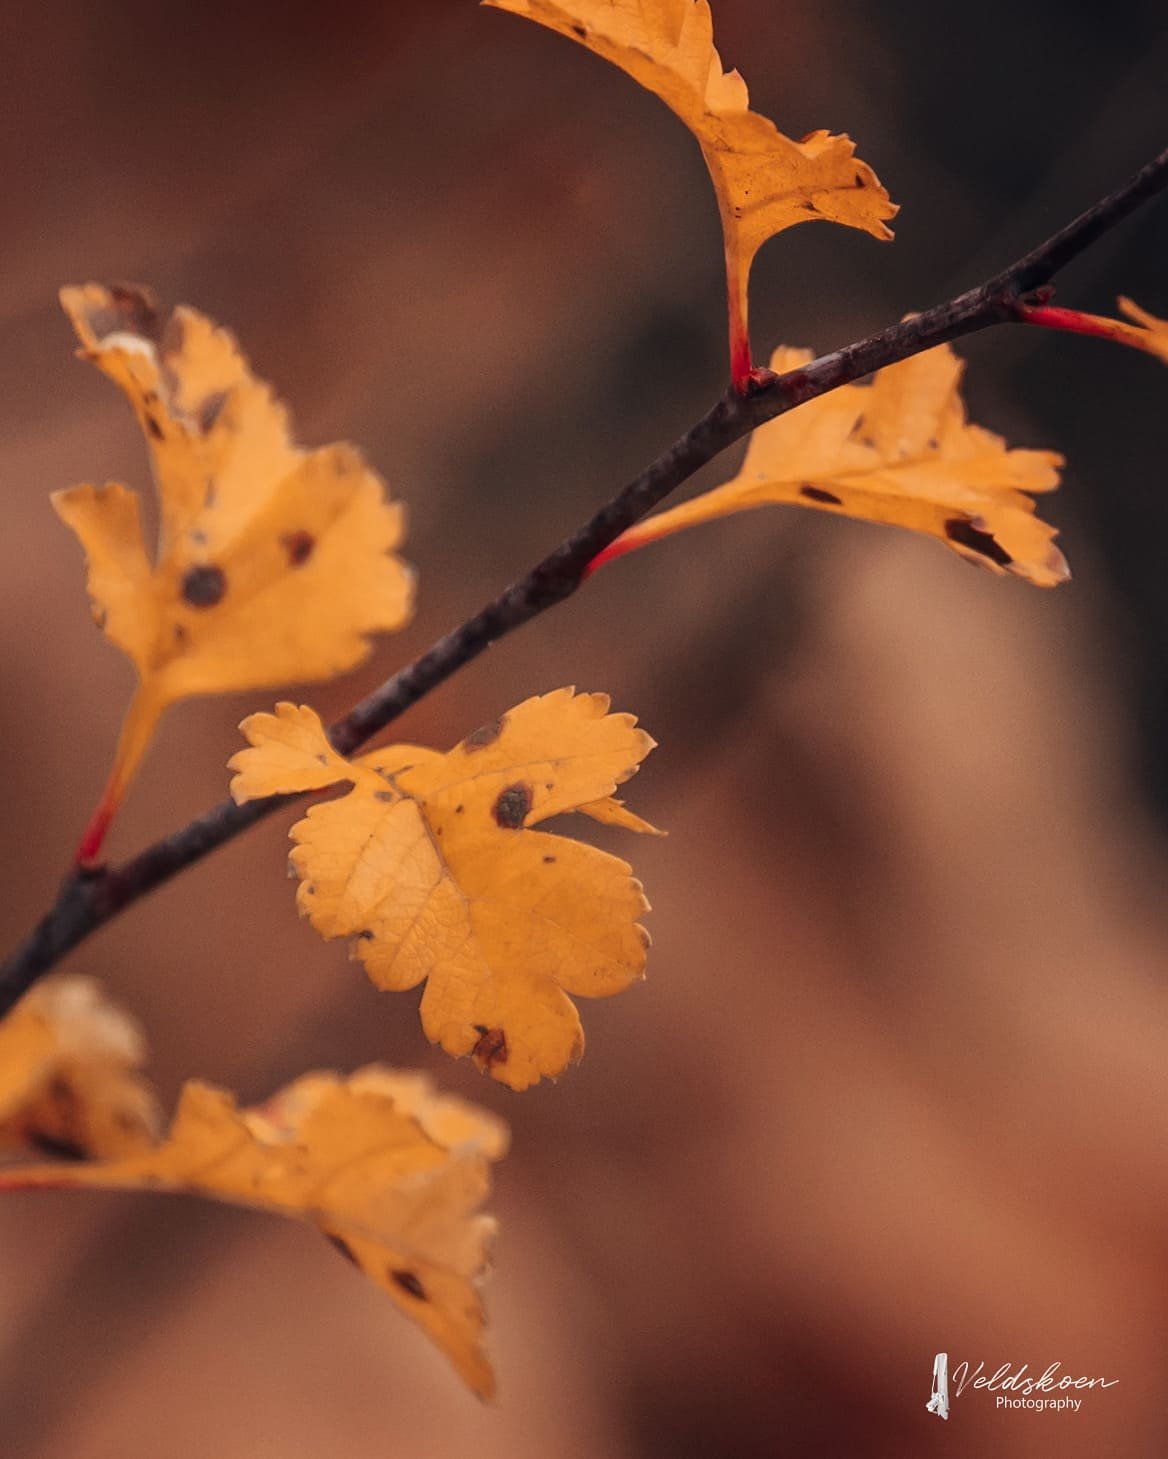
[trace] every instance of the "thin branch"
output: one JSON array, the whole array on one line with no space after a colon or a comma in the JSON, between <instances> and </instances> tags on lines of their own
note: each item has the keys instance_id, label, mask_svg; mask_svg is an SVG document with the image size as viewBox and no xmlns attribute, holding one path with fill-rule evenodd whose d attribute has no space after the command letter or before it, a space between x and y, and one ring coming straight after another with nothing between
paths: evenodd
<instances>
[{"instance_id":1,"label":"thin branch","mask_svg":"<svg viewBox=\"0 0 1168 1459\"><path fill-rule=\"evenodd\" d=\"M496 641L574 594L598 554L716 455L763 423L811 399L927 349L994 324L1016 321L1024 299L1151 197L1168 186L1168 148L1121 188L1085 211L1061 231L990 280L949 301L781 376L755 370L750 392L742 397L731 387L706 415L647 469L532 570L368 696L329 730L332 741L340 752L350 754ZM33 984L81 941L128 906L260 820L301 798L286 794L238 806L227 800L121 865L71 873L43 920L0 968L0 1016Z\"/></svg>"}]
</instances>

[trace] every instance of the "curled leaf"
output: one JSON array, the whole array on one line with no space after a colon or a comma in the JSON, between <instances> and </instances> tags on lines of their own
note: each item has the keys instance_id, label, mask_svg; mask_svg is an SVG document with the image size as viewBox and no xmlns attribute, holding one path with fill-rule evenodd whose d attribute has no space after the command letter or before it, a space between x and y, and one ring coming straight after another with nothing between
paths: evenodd
<instances>
[{"instance_id":1,"label":"curled leaf","mask_svg":"<svg viewBox=\"0 0 1168 1459\"><path fill-rule=\"evenodd\" d=\"M730 314L733 379L741 388L751 370L746 303L750 268L760 246L779 232L801 222L824 220L860 229L879 239L892 238L886 223L898 211L870 167L856 158L850 138L818 130L796 142L782 134L768 118L750 110L747 86L736 70L725 72L713 43L711 10L707 0L483 0L484 4L526 17L575 41L614 64L664 101L697 137L717 196L724 238Z\"/></svg>"},{"instance_id":2,"label":"curled leaf","mask_svg":"<svg viewBox=\"0 0 1168 1459\"><path fill-rule=\"evenodd\" d=\"M357 665L368 655L370 634L402 628L412 610L413 576L395 553L405 531L402 507L387 500L384 484L352 446L337 444L306 452L292 442L287 413L267 385L255 378L232 336L192 309L178 308L165 322L143 289L92 284L62 290L62 302L82 344L79 352L117 384L131 404L150 449L159 506L159 547L153 559L143 541L138 496L122 484L86 485L53 494L53 505L85 547L89 590L97 622L135 664L140 686L125 725L107 801L119 800L165 707L183 697L332 677Z\"/></svg>"},{"instance_id":3,"label":"curled leaf","mask_svg":"<svg viewBox=\"0 0 1168 1459\"><path fill-rule=\"evenodd\" d=\"M424 1079L374 1067L345 1078L314 1073L292 1083L259 1108L240 1110L230 1094L196 1081L187 1082L166 1138L109 1160L14 1168L0 1172L0 1189L138 1189L192 1193L280 1214L313 1224L431 1337L474 1391L486 1399L494 1395L494 1377L482 1343L484 1316L478 1292L496 1222L479 1210L489 1191L489 1164L506 1153L507 1130L500 1120L461 1101L435 1096Z\"/></svg>"},{"instance_id":4,"label":"curled leaf","mask_svg":"<svg viewBox=\"0 0 1168 1459\"><path fill-rule=\"evenodd\" d=\"M633 831L654 829L610 798L615 787L633 775L654 743L628 714L608 714L608 696L562 690L522 703L445 754L399 745L348 762L333 751L313 710L286 704L248 719L242 727L251 747L233 757L232 795L239 802L288 790L317 789L348 780L349 793L313 808L292 829L291 867L299 878L298 907L323 937L348 937L374 984L386 990L407 990L426 980L420 1014L426 1035L456 1057L471 1055L481 1069L517 1090L560 1072L583 1051L583 1031L571 996L600 997L618 993L643 975L648 938L637 921L648 905L628 863L588 845L531 828L551 816L577 810Z\"/></svg>"},{"instance_id":5,"label":"curled leaf","mask_svg":"<svg viewBox=\"0 0 1168 1459\"><path fill-rule=\"evenodd\" d=\"M726 484L635 525L596 560L598 564L694 525L773 503L789 503L911 529L936 538L965 559L996 572L1014 574L1040 587L1056 586L1070 575L1064 557L1054 544L1055 530L1038 518L1030 493L1056 489L1063 458L1052 451L1009 449L999 436L967 422L960 391L963 362L945 345L877 371L870 385L849 384L823 394L759 427L752 437L740 472ZM809 363L811 352L781 347L772 358L771 368L780 375Z\"/></svg>"},{"instance_id":6,"label":"curled leaf","mask_svg":"<svg viewBox=\"0 0 1168 1459\"><path fill-rule=\"evenodd\" d=\"M153 1093L138 1071L145 1055L140 1028L126 1013L107 1002L95 981L79 976L47 978L32 988L0 1023L0 1149L24 1153L55 1154L75 1159L125 1156L151 1144L158 1126L158 1112Z\"/></svg>"}]
</instances>

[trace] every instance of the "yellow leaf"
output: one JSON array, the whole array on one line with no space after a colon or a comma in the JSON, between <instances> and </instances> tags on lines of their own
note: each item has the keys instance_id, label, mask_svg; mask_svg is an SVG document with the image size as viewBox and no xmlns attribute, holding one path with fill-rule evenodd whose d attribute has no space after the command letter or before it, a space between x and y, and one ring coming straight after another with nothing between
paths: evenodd
<instances>
[{"instance_id":1,"label":"yellow leaf","mask_svg":"<svg viewBox=\"0 0 1168 1459\"><path fill-rule=\"evenodd\" d=\"M422 1079L372 1067L344 1080L330 1073L304 1076L257 1109L240 1110L229 1094L193 1080L185 1086L168 1136L151 1148L110 1161L17 1168L0 1173L0 1189L58 1188L163 1190L198 1194L301 1219L319 1228L340 1251L386 1291L397 1306L424 1329L478 1395L493 1397L495 1381L482 1344L484 1317L478 1292L496 1222L479 1211L489 1191L489 1163L505 1154L508 1132L500 1120L461 1101L436 1097Z\"/></svg>"},{"instance_id":2,"label":"yellow leaf","mask_svg":"<svg viewBox=\"0 0 1168 1459\"><path fill-rule=\"evenodd\" d=\"M783 229L805 221L824 220L858 228L881 240L893 236L884 222L898 212L870 167L856 159L850 138L817 131L797 142L781 134L770 120L750 110L747 86L737 71L725 72L713 44L711 11L707 0L483 0L484 4L523 16L574 40L625 71L642 86L659 96L697 137L716 192L725 243L733 378L740 387L750 373L747 297L750 267L760 246Z\"/></svg>"},{"instance_id":3,"label":"yellow leaf","mask_svg":"<svg viewBox=\"0 0 1168 1459\"><path fill-rule=\"evenodd\" d=\"M1168 363L1168 319L1162 319L1145 310L1128 298L1121 296L1118 301L1121 312L1136 322L1137 330L1122 324L1119 328L1129 330L1127 341L1155 355L1164 363Z\"/></svg>"},{"instance_id":4,"label":"yellow leaf","mask_svg":"<svg viewBox=\"0 0 1168 1459\"><path fill-rule=\"evenodd\" d=\"M124 1012L104 1001L97 984L87 978L72 976L44 980L32 989L0 1023L0 1149L107 1158L129 1155L151 1144L159 1124L154 1096L138 1072L145 1051L139 1028Z\"/></svg>"},{"instance_id":5,"label":"yellow leaf","mask_svg":"<svg viewBox=\"0 0 1168 1459\"><path fill-rule=\"evenodd\" d=\"M654 829L609 799L615 787L633 775L654 743L628 714L608 714L608 696L561 690L520 704L446 754L399 745L350 762L332 752L313 710L281 703L274 714L255 714L241 726L252 747L232 757L236 801L349 781L349 794L312 808L292 830L291 867L301 879L297 905L323 937L348 937L373 982L382 989L405 990L427 980L420 1011L425 1033L455 1057L472 1055L480 1068L517 1090L560 1072L583 1051L583 1031L570 995L602 997L619 992L643 975L648 938L636 920L648 905L628 863L572 839L529 829L549 817L575 809L635 831Z\"/></svg>"},{"instance_id":6,"label":"yellow leaf","mask_svg":"<svg viewBox=\"0 0 1168 1459\"><path fill-rule=\"evenodd\" d=\"M91 284L62 290L62 301L88 358L121 388L136 413L150 449L159 502L160 530L157 557L152 561L143 541L137 495L120 484L86 485L53 494L54 507L82 542L88 561L88 587L97 621L136 665L140 687L124 727L110 798L120 799L164 707L182 697L327 678L360 664L370 651L369 634L401 628L411 615L413 575L394 553L404 533L403 508L387 501L384 485L351 445L333 444L307 453L291 441L287 413L266 384L255 379L232 337L195 311L179 307L164 324L144 290Z\"/></svg>"},{"instance_id":7,"label":"yellow leaf","mask_svg":"<svg viewBox=\"0 0 1168 1459\"><path fill-rule=\"evenodd\" d=\"M1055 530L1035 516L1035 503L1026 493L1054 490L1063 458L1051 451L1008 449L1001 438L966 421L959 388L963 364L946 345L878 371L870 385L844 385L766 423L755 431L739 474L724 485L634 526L597 559L597 564L698 523L772 503L795 503L865 520L909 528L937 538L966 559L997 572L1015 574L1039 586L1054 586L1070 576L1064 557L1054 545ZM781 347L770 364L780 374L808 364L811 352Z\"/></svg>"}]
</instances>

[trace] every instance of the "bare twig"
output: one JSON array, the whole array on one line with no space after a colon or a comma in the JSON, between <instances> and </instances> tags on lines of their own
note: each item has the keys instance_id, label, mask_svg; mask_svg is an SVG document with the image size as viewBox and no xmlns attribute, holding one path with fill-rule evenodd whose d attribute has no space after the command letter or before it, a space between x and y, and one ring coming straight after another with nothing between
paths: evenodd
<instances>
[{"instance_id":1,"label":"bare twig","mask_svg":"<svg viewBox=\"0 0 1168 1459\"><path fill-rule=\"evenodd\" d=\"M942 304L781 376L756 370L750 392L742 397L732 389L686 434L536 567L368 696L329 730L333 743L341 753L351 753L499 639L569 597L579 587L598 554L716 455L769 419L872 372L964 334L1019 319L1020 305L1071 261L1168 184L1168 148L1117 191L1095 204L1053 237L986 282ZM239 806L227 800L121 865L70 873L56 901L24 943L0 967L0 1015L77 944L119 912L258 821L300 798L277 796Z\"/></svg>"}]
</instances>

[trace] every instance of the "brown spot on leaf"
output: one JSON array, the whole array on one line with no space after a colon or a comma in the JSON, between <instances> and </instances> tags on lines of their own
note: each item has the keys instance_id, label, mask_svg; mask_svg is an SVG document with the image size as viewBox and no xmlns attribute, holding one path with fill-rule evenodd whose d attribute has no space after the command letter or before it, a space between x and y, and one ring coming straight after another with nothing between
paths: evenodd
<instances>
[{"instance_id":1,"label":"brown spot on leaf","mask_svg":"<svg viewBox=\"0 0 1168 1459\"><path fill-rule=\"evenodd\" d=\"M183 624L177 623L173 625L173 636L176 643L181 644L185 643L188 637L186 629Z\"/></svg>"},{"instance_id":2,"label":"brown spot on leaf","mask_svg":"<svg viewBox=\"0 0 1168 1459\"><path fill-rule=\"evenodd\" d=\"M461 814L464 812L465 808L464 804L460 804L455 807L455 814Z\"/></svg>"},{"instance_id":3,"label":"brown spot on leaf","mask_svg":"<svg viewBox=\"0 0 1168 1459\"><path fill-rule=\"evenodd\" d=\"M504 829L520 829L531 809L533 800L531 786L521 782L510 786L501 791L494 804L493 815L497 824Z\"/></svg>"},{"instance_id":4,"label":"brown spot on leaf","mask_svg":"<svg viewBox=\"0 0 1168 1459\"><path fill-rule=\"evenodd\" d=\"M310 533L303 529L281 535L280 541L286 552L290 567L297 568L306 563L314 551L316 540Z\"/></svg>"},{"instance_id":5,"label":"brown spot on leaf","mask_svg":"<svg viewBox=\"0 0 1168 1459\"><path fill-rule=\"evenodd\" d=\"M183 578L181 590L182 597L190 606L201 609L214 607L221 602L227 591L227 579L222 569L214 564L205 564L190 568Z\"/></svg>"},{"instance_id":6,"label":"brown spot on leaf","mask_svg":"<svg viewBox=\"0 0 1168 1459\"><path fill-rule=\"evenodd\" d=\"M477 1024L473 1026L479 1036L471 1051L472 1057L482 1070L486 1071L495 1066L506 1062L509 1054L505 1033L502 1028L491 1028L485 1025Z\"/></svg>"},{"instance_id":7,"label":"brown spot on leaf","mask_svg":"<svg viewBox=\"0 0 1168 1459\"><path fill-rule=\"evenodd\" d=\"M348 1243L341 1237L331 1233L325 1233L328 1241L341 1256L354 1265L359 1267L359 1263Z\"/></svg>"},{"instance_id":8,"label":"brown spot on leaf","mask_svg":"<svg viewBox=\"0 0 1168 1459\"><path fill-rule=\"evenodd\" d=\"M583 41L587 36L587 30L585 26L578 23L574 23L570 27L574 36Z\"/></svg>"},{"instance_id":9,"label":"brown spot on leaf","mask_svg":"<svg viewBox=\"0 0 1168 1459\"><path fill-rule=\"evenodd\" d=\"M201 433L205 435L212 430L222 411L228 397L226 391L219 391L208 394L194 412L196 423Z\"/></svg>"},{"instance_id":10,"label":"brown spot on leaf","mask_svg":"<svg viewBox=\"0 0 1168 1459\"><path fill-rule=\"evenodd\" d=\"M498 739L506 723L506 715L481 726L465 738L463 745L464 750L471 752L487 747Z\"/></svg>"},{"instance_id":11,"label":"brown spot on leaf","mask_svg":"<svg viewBox=\"0 0 1168 1459\"><path fill-rule=\"evenodd\" d=\"M374 940L375 936L374 932L369 929L361 929L356 935L357 939L366 941L370 941Z\"/></svg>"},{"instance_id":12,"label":"brown spot on leaf","mask_svg":"<svg viewBox=\"0 0 1168 1459\"><path fill-rule=\"evenodd\" d=\"M825 504L842 505L842 499L831 491L808 484L803 484L800 488L800 495L810 500Z\"/></svg>"},{"instance_id":13,"label":"brown spot on leaf","mask_svg":"<svg viewBox=\"0 0 1168 1459\"><path fill-rule=\"evenodd\" d=\"M400 1288L416 1299L424 1302L429 1300L425 1288L416 1273L408 1269L395 1269L391 1268L388 1274L391 1280Z\"/></svg>"},{"instance_id":14,"label":"brown spot on leaf","mask_svg":"<svg viewBox=\"0 0 1168 1459\"><path fill-rule=\"evenodd\" d=\"M1013 558L996 540L991 533L976 525L976 520L968 517L946 519L944 526L946 537L951 541L983 557L998 566L1006 567L1012 564Z\"/></svg>"},{"instance_id":15,"label":"brown spot on leaf","mask_svg":"<svg viewBox=\"0 0 1168 1459\"><path fill-rule=\"evenodd\" d=\"M393 803L397 798L391 791L383 791L379 790L374 793L374 798L380 802L387 803Z\"/></svg>"},{"instance_id":16,"label":"brown spot on leaf","mask_svg":"<svg viewBox=\"0 0 1168 1459\"><path fill-rule=\"evenodd\" d=\"M81 1145L71 1139L51 1135L44 1131L29 1130L26 1137L28 1145L37 1152L50 1158L78 1162L88 1158L89 1152Z\"/></svg>"},{"instance_id":17,"label":"brown spot on leaf","mask_svg":"<svg viewBox=\"0 0 1168 1459\"><path fill-rule=\"evenodd\" d=\"M542 859L544 864L554 864L557 858L553 855L545 855Z\"/></svg>"},{"instance_id":18,"label":"brown spot on leaf","mask_svg":"<svg viewBox=\"0 0 1168 1459\"><path fill-rule=\"evenodd\" d=\"M144 417L146 429L153 438L160 441L165 439L165 435L160 425L153 415L146 413Z\"/></svg>"}]
</instances>

